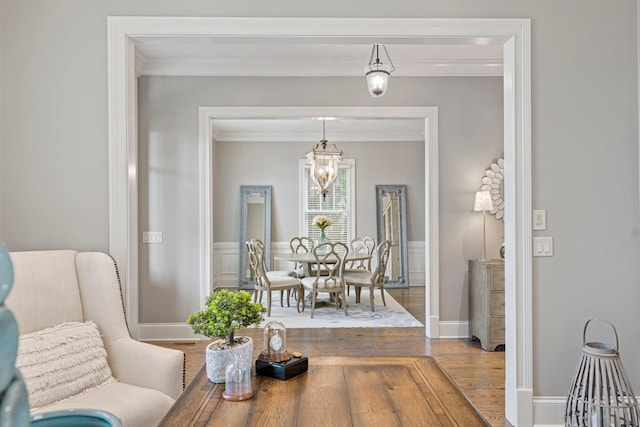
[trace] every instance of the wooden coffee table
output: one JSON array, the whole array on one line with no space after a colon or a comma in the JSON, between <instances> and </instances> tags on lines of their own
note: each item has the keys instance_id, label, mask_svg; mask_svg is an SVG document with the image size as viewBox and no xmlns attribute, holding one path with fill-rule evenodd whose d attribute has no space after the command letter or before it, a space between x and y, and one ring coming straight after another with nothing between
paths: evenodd
<instances>
[{"instance_id":1,"label":"wooden coffee table","mask_svg":"<svg viewBox=\"0 0 640 427\"><path fill-rule=\"evenodd\" d=\"M309 357L309 371L286 381L253 375L254 398L246 401L234 402L222 400L223 384L209 383L204 366L161 422L160 426L344 426L454 426L469 427L490 425L473 407L443 371L435 360L429 357L381 357L371 358L349 357Z\"/></svg>"}]
</instances>

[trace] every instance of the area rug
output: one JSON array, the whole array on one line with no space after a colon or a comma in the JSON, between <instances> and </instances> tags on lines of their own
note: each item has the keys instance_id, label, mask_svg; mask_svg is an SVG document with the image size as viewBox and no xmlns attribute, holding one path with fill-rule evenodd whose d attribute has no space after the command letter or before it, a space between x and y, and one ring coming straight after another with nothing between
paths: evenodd
<instances>
[{"instance_id":1,"label":"area rug","mask_svg":"<svg viewBox=\"0 0 640 427\"><path fill-rule=\"evenodd\" d=\"M280 306L280 297L278 292L273 292L272 299L271 316L265 316L265 320L259 327L264 327L268 322L276 320L282 322L286 328L350 328L373 327L420 327L425 326L414 317L390 295L385 291L386 306L384 307L379 289L374 292L375 313L370 311L369 294L368 289L362 289L360 304L355 304L355 291L351 289L350 295L346 296L348 316L344 316L344 311L336 308L334 303L328 303L316 308L313 319L310 318L310 302L307 301L303 313L298 313L295 307L296 300L291 296L291 307L287 307L285 294L284 308ZM328 300L328 294L322 294L318 296L320 300ZM266 295L263 295L262 303L266 306Z\"/></svg>"}]
</instances>

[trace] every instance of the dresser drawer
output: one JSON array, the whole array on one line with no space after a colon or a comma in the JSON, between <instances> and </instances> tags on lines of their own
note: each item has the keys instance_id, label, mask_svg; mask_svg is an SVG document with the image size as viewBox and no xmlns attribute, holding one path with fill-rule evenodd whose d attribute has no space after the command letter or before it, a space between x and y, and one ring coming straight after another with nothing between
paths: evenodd
<instances>
[{"instance_id":1,"label":"dresser drawer","mask_svg":"<svg viewBox=\"0 0 640 427\"><path fill-rule=\"evenodd\" d=\"M501 268L495 268L491 269L490 276L491 274L491 280L490 287L492 291L499 290L504 290L505 274L504 270L504 266L502 264Z\"/></svg>"},{"instance_id":2,"label":"dresser drawer","mask_svg":"<svg viewBox=\"0 0 640 427\"><path fill-rule=\"evenodd\" d=\"M504 343L505 335L505 330L504 317L492 317L490 320L490 335L491 333L490 341Z\"/></svg>"},{"instance_id":3,"label":"dresser drawer","mask_svg":"<svg viewBox=\"0 0 640 427\"><path fill-rule=\"evenodd\" d=\"M505 309L504 292L490 292L490 316L505 316Z\"/></svg>"}]
</instances>

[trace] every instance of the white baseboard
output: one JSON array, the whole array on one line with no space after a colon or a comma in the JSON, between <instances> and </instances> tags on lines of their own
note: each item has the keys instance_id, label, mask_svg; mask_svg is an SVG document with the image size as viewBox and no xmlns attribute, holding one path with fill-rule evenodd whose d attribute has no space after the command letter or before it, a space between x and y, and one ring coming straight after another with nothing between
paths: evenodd
<instances>
[{"instance_id":1,"label":"white baseboard","mask_svg":"<svg viewBox=\"0 0 640 427\"><path fill-rule=\"evenodd\" d=\"M432 339L436 339L440 337L439 322L439 317L435 316L431 316L426 318L425 331L427 338Z\"/></svg>"},{"instance_id":2,"label":"white baseboard","mask_svg":"<svg viewBox=\"0 0 640 427\"><path fill-rule=\"evenodd\" d=\"M194 334L190 325L186 323L139 323L138 332L139 341L181 341L190 340L190 341L203 339L203 337Z\"/></svg>"},{"instance_id":3,"label":"white baseboard","mask_svg":"<svg viewBox=\"0 0 640 427\"><path fill-rule=\"evenodd\" d=\"M439 324L440 335L439 338L468 338L468 321L440 321Z\"/></svg>"},{"instance_id":4,"label":"white baseboard","mask_svg":"<svg viewBox=\"0 0 640 427\"><path fill-rule=\"evenodd\" d=\"M564 427L564 414L566 399L566 397L533 397L533 425L536 427Z\"/></svg>"}]
</instances>

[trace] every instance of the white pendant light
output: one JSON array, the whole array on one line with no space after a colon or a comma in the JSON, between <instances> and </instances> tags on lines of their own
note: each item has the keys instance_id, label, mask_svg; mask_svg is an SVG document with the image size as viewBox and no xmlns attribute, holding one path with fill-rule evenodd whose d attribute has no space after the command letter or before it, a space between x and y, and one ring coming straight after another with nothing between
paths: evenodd
<instances>
[{"instance_id":1,"label":"white pendant light","mask_svg":"<svg viewBox=\"0 0 640 427\"><path fill-rule=\"evenodd\" d=\"M390 64L385 64L380 61L379 54L379 44L372 45L373 46L368 66L365 69L369 93L374 97L382 96L386 91L388 84L388 78L395 69L395 68L384 45L382 45L385 54L389 63ZM375 63L374 60L374 54L375 56Z\"/></svg>"},{"instance_id":2,"label":"white pendant light","mask_svg":"<svg viewBox=\"0 0 640 427\"><path fill-rule=\"evenodd\" d=\"M337 148L336 144L329 144L325 137L325 120L323 120L323 136L321 141L311 151L306 154L307 163L311 166L310 174L314 183L321 192L324 200L330 188L335 181L338 175L338 164L343 160L343 152Z\"/></svg>"}]
</instances>

